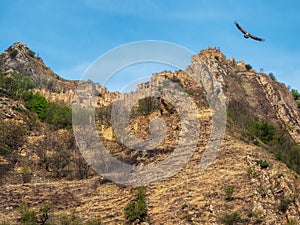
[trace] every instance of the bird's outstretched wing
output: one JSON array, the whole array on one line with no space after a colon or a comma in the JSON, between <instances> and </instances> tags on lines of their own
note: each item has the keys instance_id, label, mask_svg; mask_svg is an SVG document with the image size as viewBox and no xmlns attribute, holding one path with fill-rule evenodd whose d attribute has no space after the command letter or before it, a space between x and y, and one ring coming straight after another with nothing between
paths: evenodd
<instances>
[{"instance_id":1,"label":"bird's outstretched wing","mask_svg":"<svg viewBox=\"0 0 300 225\"><path fill-rule=\"evenodd\" d=\"M243 33L245 34L248 32L244 29L235 21L234 23L239 30Z\"/></svg>"},{"instance_id":2,"label":"bird's outstretched wing","mask_svg":"<svg viewBox=\"0 0 300 225\"><path fill-rule=\"evenodd\" d=\"M257 37L251 34L249 34L249 37L255 40L260 41L264 41L264 39L259 37Z\"/></svg>"},{"instance_id":3,"label":"bird's outstretched wing","mask_svg":"<svg viewBox=\"0 0 300 225\"><path fill-rule=\"evenodd\" d=\"M249 37L255 40L260 41L264 41L264 39L253 35L249 33L244 29L235 21L234 23L236 26L241 32L245 34L245 38L248 38Z\"/></svg>"}]
</instances>

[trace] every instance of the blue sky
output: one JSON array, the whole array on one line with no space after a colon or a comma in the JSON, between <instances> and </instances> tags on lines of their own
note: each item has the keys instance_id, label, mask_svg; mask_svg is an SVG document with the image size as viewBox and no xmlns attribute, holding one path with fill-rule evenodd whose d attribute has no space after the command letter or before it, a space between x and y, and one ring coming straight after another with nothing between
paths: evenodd
<instances>
[{"instance_id":1,"label":"blue sky","mask_svg":"<svg viewBox=\"0 0 300 225\"><path fill-rule=\"evenodd\" d=\"M300 48L299 44L300 24L300 1L237 1L189 0L185 1L157 0L78 0L70 1L46 0L42 1L26 0L1 0L0 5L0 52L6 49L13 43L19 41L26 44L41 56L47 65L58 74L67 79L80 79L87 67L99 57L117 46L136 41L145 40L159 40L172 42L185 47L196 53L209 46L219 47L228 58L233 57L237 60L243 60L257 70L263 68L265 73L272 72L279 81L300 90ZM236 20L250 32L267 40L262 43L245 39L232 23ZM158 71L166 67L163 65L155 65L142 70L134 70L141 73L141 77L149 76L146 71L152 69ZM110 89L122 89L122 76L113 80Z\"/></svg>"}]
</instances>

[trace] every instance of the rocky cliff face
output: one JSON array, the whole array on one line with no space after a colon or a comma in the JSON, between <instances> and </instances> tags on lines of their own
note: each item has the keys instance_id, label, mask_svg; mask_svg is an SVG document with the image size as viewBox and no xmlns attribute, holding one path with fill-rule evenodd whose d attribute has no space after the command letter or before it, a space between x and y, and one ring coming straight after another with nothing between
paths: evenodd
<instances>
[{"instance_id":1,"label":"rocky cliff face","mask_svg":"<svg viewBox=\"0 0 300 225\"><path fill-rule=\"evenodd\" d=\"M232 59L226 60L226 57L219 51L215 49L209 49L200 51L199 57L206 62L208 66L216 65L217 69L216 76L219 74L223 76L225 81L224 86L224 91L227 98L227 103L232 104L235 102L243 102L247 104L249 113L258 117L280 125L287 129L289 133L298 144L300 140L300 121L299 112L297 109L296 103L293 99L291 93L284 84L274 81L267 75L263 73L259 73L251 69L247 69L245 62L236 62Z\"/></svg>"},{"instance_id":2,"label":"rocky cliff face","mask_svg":"<svg viewBox=\"0 0 300 225\"><path fill-rule=\"evenodd\" d=\"M68 81L63 79L53 72L50 68L46 66L41 58L35 55L36 54L25 45L19 42L17 42L6 50L0 56L0 71L4 74L8 74L13 73L22 74L31 77L37 90L42 91L45 96L54 101L62 101L68 103L70 103L71 100L78 82L76 81Z\"/></svg>"},{"instance_id":3,"label":"rocky cliff face","mask_svg":"<svg viewBox=\"0 0 300 225\"><path fill-rule=\"evenodd\" d=\"M0 57L0 71L5 74L12 73L20 73L29 76L34 80L37 87L45 88L49 89L53 92L54 91L60 91L63 89L72 89L76 83L69 81L63 79L53 72L50 68L46 66L41 58L35 55L36 54L25 45L17 41L16 43L3 52Z\"/></svg>"},{"instance_id":4,"label":"rocky cliff face","mask_svg":"<svg viewBox=\"0 0 300 225\"><path fill-rule=\"evenodd\" d=\"M147 139L149 135L149 122L156 117L164 118L166 126L166 134L160 145L149 151L137 151L126 147L117 139L110 121L111 104L118 98L131 99L138 94L142 95L152 88L162 86L166 80L170 80L186 91L197 107L196 117L201 125L195 150L187 164L177 173L169 178L146 186L146 199L150 224L279 224L300 224L300 204L299 200L300 182L299 175L290 169L267 151L268 145L262 142L256 143L242 139L240 135L246 128L233 121L238 120L239 124L245 124L245 117L260 120L266 120L282 131L297 143L300 144L300 116L291 94L285 85L274 81L268 75L251 70L244 62L237 62L233 59L228 60L219 50L210 48L192 57L192 65L184 71L154 73L150 82L138 86L136 93L127 94L111 93L104 88L98 88L98 94L94 103L86 99L81 99L86 105L93 104L96 108L96 122L102 143L116 158L131 165L140 166L155 164L170 156L178 144L183 127L179 123L180 117L175 106L165 99L156 96L135 104L130 115L130 132L141 139ZM0 187L0 217L11 222L18 216L18 206L24 204L37 208L46 203L50 204L55 214L69 211L74 208L84 218L101 217L103 224L120 224L125 221L123 209L133 198L132 187L102 182L95 176L84 180L74 181L45 179L43 173L35 172L34 182L23 185L16 182L12 185L3 183ZM0 55L0 70L4 73L24 73L38 82L39 77L44 77L55 84L55 91L44 83L36 89L53 101L63 101L69 103L74 100L76 82L66 81L60 78L43 64L41 59L34 57L26 46L17 43ZM225 137L215 159L206 170L199 170L199 165L211 137L212 119L215 112L210 107L210 103L206 95L212 88L209 83L204 82L200 85L193 75L205 76L209 79L217 81L224 93L228 119ZM40 146L51 152L52 140L65 142L68 132L62 130L53 132L54 139L49 139L50 144L42 145L37 144L43 140L43 130L38 135L30 138L31 142L27 147L31 153L32 162L37 163L44 154L36 154L34 146ZM202 75L195 63L199 60L203 62L203 66L209 69L212 73ZM5 104L17 104L16 100L7 100ZM84 135L88 135L91 131L86 129ZM183 105L188 109L191 105ZM214 87L217 93L219 87ZM12 119L6 116L6 120Z\"/></svg>"}]
</instances>

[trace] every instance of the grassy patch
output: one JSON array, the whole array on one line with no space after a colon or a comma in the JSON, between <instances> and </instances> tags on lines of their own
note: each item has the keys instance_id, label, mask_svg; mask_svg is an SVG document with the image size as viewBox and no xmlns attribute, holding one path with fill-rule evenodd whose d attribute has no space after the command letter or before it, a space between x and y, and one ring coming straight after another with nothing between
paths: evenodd
<instances>
[{"instance_id":1,"label":"grassy patch","mask_svg":"<svg viewBox=\"0 0 300 225\"><path fill-rule=\"evenodd\" d=\"M148 213L146 201L145 197L146 191L147 190L143 187L139 187L136 191L136 198L129 203L128 204L124 209L124 213L126 221L129 224L131 224L137 220L138 220L141 222L146 221L146 220Z\"/></svg>"}]
</instances>

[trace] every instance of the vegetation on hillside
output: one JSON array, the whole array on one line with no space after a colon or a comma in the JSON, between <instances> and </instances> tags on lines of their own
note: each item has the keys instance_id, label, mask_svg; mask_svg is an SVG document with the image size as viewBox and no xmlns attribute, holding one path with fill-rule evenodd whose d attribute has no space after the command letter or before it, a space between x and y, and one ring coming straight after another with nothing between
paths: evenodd
<instances>
[{"instance_id":1,"label":"vegetation on hillside","mask_svg":"<svg viewBox=\"0 0 300 225\"><path fill-rule=\"evenodd\" d=\"M100 225L102 224L100 218L97 218L89 220L85 222L84 223L83 219L78 216L75 210L73 210L69 213L66 213L55 215L52 211L51 207L47 204L42 206L38 209L29 208L27 205L21 205L19 208L19 223L17 224L26 225ZM1 225L6 225L10 224L10 223L3 221L4 222L0 222Z\"/></svg>"},{"instance_id":2,"label":"vegetation on hillside","mask_svg":"<svg viewBox=\"0 0 300 225\"><path fill-rule=\"evenodd\" d=\"M277 80L275 76L271 71L268 75L269 75L269 76L273 81L277 81Z\"/></svg>"},{"instance_id":3,"label":"vegetation on hillside","mask_svg":"<svg viewBox=\"0 0 300 225\"><path fill-rule=\"evenodd\" d=\"M56 178L81 179L87 178L90 174L90 168L82 157L75 143L75 140L70 128L72 128L72 116L70 107L62 103L57 103L49 102L44 96L37 92L33 92L34 85L29 77L19 74L4 75L0 73L0 95L7 98L15 100L16 103L10 108L18 112L15 116L18 120L4 120L0 121L0 129L2 133L0 137L0 155L6 158L7 164L0 164L0 178L6 176L9 172L17 163L20 167L21 180L25 183L30 182L32 171L40 170L44 172L45 176ZM31 131L37 132L42 131L42 123L47 126L43 133L43 138L39 142L32 146L25 141ZM28 152L32 153L36 153L38 157L34 163L27 156ZM27 153L23 156L19 154L24 144L26 144L25 150ZM67 129L61 137L61 128Z\"/></svg>"},{"instance_id":4,"label":"vegetation on hillside","mask_svg":"<svg viewBox=\"0 0 300 225\"><path fill-rule=\"evenodd\" d=\"M238 214L240 213L234 212L232 213L228 213L224 215L221 219L221 222L226 225L233 225L237 223L242 221L242 219L240 215Z\"/></svg>"},{"instance_id":5,"label":"vegetation on hillside","mask_svg":"<svg viewBox=\"0 0 300 225\"><path fill-rule=\"evenodd\" d=\"M0 155L5 156L9 155L14 149L16 149L24 144L26 132L26 128L24 125L16 123L9 121L0 121L0 128L1 132L0 139Z\"/></svg>"},{"instance_id":6,"label":"vegetation on hillside","mask_svg":"<svg viewBox=\"0 0 300 225\"><path fill-rule=\"evenodd\" d=\"M266 120L261 120L255 117L249 110L250 106L243 102L232 101L228 107L228 117L230 122L236 127L240 130L240 137L243 141L250 142L263 147L273 154L279 160L285 163L288 167L292 169L296 172L300 174L300 146L291 138L286 130L282 127L276 126L270 123ZM260 164L262 166L263 162L258 163Z\"/></svg>"},{"instance_id":7,"label":"vegetation on hillside","mask_svg":"<svg viewBox=\"0 0 300 225\"><path fill-rule=\"evenodd\" d=\"M299 100L300 98L300 93L295 89L291 89L291 92L295 100Z\"/></svg>"},{"instance_id":8,"label":"vegetation on hillside","mask_svg":"<svg viewBox=\"0 0 300 225\"><path fill-rule=\"evenodd\" d=\"M134 222L141 222L146 221L148 213L146 201L145 197L146 191L147 190L143 187L139 187L138 189L137 187L135 199L132 200L124 209L124 213L126 221L128 224L132 224Z\"/></svg>"},{"instance_id":9,"label":"vegetation on hillside","mask_svg":"<svg viewBox=\"0 0 300 225\"><path fill-rule=\"evenodd\" d=\"M140 99L138 102L138 106L136 112L137 115L148 115L155 111L160 109L159 101L155 98L151 97L145 97L147 98Z\"/></svg>"},{"instance_id":10,"label":"vegetation on hillside","mask_svg":"<svg viewBox=\"0 0 300 225\"><path fill-rule=\"evenodd\" d=\"M291 94L292 92L293 97L296 102L298 109L300 109L300 93L295 89L291 89Z\"/></svg>"},{"instance_id":11,"label":"vegetation on hillside","mask_svg":"<svg viewBox=\"0 0 300 225\"><path fill-rule=\"evenodd\" d=\"M23 95L26 95L28 91L34 87L32 80L27 76L20 74L13 74L4 76L1 72L0 75L0 94L16 100L21 99L22 99Z\"/></svg>"},{"instance_id":12,"label":"vegetation on hillside","mask_svg":"<svg viewBox=\"0 0 300 225\"><path fill-rule=\"evenodd\" d=\"M20 100L24 101L26 108L33 112L37 114L40 121L53 125L53 127L57 129L64 128L71 128L72 117L71 112L71 108L65 104L59 103L53 103L48 101L44 96L39 93L32 92L34 85L31 79L25 75L19 74L13 74L5 76L0 73L0 93L5 96L16 100Z\"/></svg>"},{"instance_id":13,"label":"vegetation on hillside","mask_svg":"<svg viewBox=\"0 0 300 225\"><path fill-rule=\"evenodd\" d=\"M250 71L252 68L253 67L249 64L246 64L245 66L247 71Z\"/></svg>"},{"instance_id":14,"label":"vegetation on hillside","mask_svg":"<svg viewBox=\"0 0 300 225\"><path fill-rule=\"evenodd\" d=\"M110 105L108 106L97 107L95 110L95 118L96 122L100 125L105 125L107 127L111 126L111 114L112 106ZM91 114L90 112L86 111L81 113L84 115L86 115L83 117L82 118L84 119L81 119L82 123L90 124L89 123L89 121L85 121L86 116L87 115ZM80 118L79 112L77 115L79 119Z\"/></svg>"}]
</instances>

